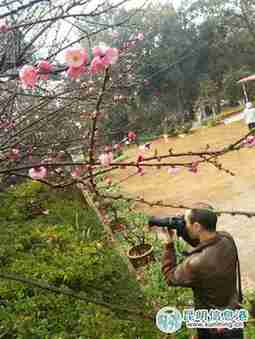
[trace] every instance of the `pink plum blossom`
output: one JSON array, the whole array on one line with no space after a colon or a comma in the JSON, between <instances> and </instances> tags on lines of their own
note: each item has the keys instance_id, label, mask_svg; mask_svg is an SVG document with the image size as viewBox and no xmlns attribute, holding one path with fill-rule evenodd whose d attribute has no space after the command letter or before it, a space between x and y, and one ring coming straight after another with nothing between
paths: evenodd
<instances>
[{"instance_id":1,"label":"pink plum blossom","mask_svg":"<svg viewBox=\"0 0 255 339\"><path fill-rule=\"evenodd\" d=\"M139 166L137 172L138 175L143 176L145 173L143 168Z\"/></svg>"},{"instance_id":2,"label":"pink plum blossom","mask_svg":"<svg viewBox=\"0 0 255 339\"><path fill-rule=\"evenodd\" d=\"M81 166L77 166L71 173L71 175L74 179L75 178L81 177L84 172L88 170L88 166L86 165L79 165Z\"/></svg>"},{"instance_id":3,"label":"pink plum blossom","mask_svg":"<svg viewBox=\"0 0 255 339\"><path fill-rule=\"evenodd\" d=\"M77 178L81 177L82 173L82 172L81 168L77 167L79 168L75 168L71 173L71 175L73 178Z\"/></svg>"},{"instance_id":4,"label":"pink plum blossom","mask_svg":"<svg viewBox=\"0 0 255 339\"><path fill-rule=\"evenodd\" d=\"M253 147L255 143L255 136L251 135L250 137L249 135L245 141L246 146L251 147Z\"/></svg>"},{"instance_id":5,"label":"pink plum blossom","mask_svg":"<svg viewBox=\"0 0 255 339\"><path fill-rule=\"evenodd\" d=\"M144 158L142 154L139 154L137 160L137 164L141 164L144 160Z\"/></svg>"},{"instance_id":6,"label":"pink plum blossom","mask_svg":"<svg viewBox=\"0 0 255 339\"><path fill-rule=\"evenodd\" d=\"M125 42L123 45L124 48L127 49L133 46L132 42L128 41L129 42Z\"/></svg>"},{"instance_id":7,"label":"pink plum blossom","mask_svg":"<svg viewBox=\"0 0 255 339\"><path fill-rule=\"evenodd\" d=\"M150 81L146 79L144 81L144 85L147 86L150 84Z\"/></svg>"},{"instance_id":8,"label":"pink plum blossom","mask_svg":"<svg viewBox=\"0 0 255 339\"><path fill-rule=\"evenodd\" d=\"M240 146L245 147L247 145L247 141L245 140L243 140L240 145Z\"/></svg>"},{"instance_id":9,"label":"pink plum blossom","mask_svg":"<svg viewBox=\"0 0 255 339\"><path fill-rule=\"evenodd\" d=\"M255 137L255 136L251 135L247 137L246 142L248 143L252 143L254 141Z\"/></svg>"},{"instance_id":10,"label":"pink plum blossom","mask_svg":"<svg viewBox=\"0 0 255 339\"><path fill-rule=\"evenodd\" d=\"M65 61L69 67L79 67L86 64L88 60L88 56L86 51L85 49L77 48L70 48L65 51Z\"/></svg>"},{"instance_id":11,"label":"pink plum blossom","mask_svg":"<svg viewBox=\"0 0 255 339\"><path fill-rule=\"evenodd\" d=\"M115 144L113 147L113 149L117 151L121 149L121 144Z\"/></svg>"},{"instance_id":12,"label":"pink plum blossom","mask_svg":"<svg viewBox=\"0 0 255 339\"><path fill-rule=\"evenodd\" d=\"M250 147L255 147L255 137L253 141L252 139L251 143L250 141L247 146Z\"/></svg>"},{"instance_id":13,"label":"pink plum blossom","mask_svg":"<svg viewBox=\"0 0 255 339\"><path fill-rule=\"evenodd\" d=\"M80 67L76 67L70 66L67 71L67 74L69 78L76 79L78 78L85 73L85 68L82 64Z\"/></svg>"},{"instance_id":14,"label":"pink plum blossom","mask_svg":"<svg viewBox=\"0 0 255 339\"><path fill-rule=\"evenodd\" d=\"M94 75L101 72L105 70L105 66L102 61L102 59L98 56L96 57L94 57L91 63L90 67L90 71L92 75Z\"/></svg>"},{"instance_id":15,"label":"pink plum blossom","mask_svg":"<svg viewBox=\"0 0 255 339\"><path fill-rule=\"evenodd\" d=\"M139 32L137 36L137 39L141 41L144 40L144 33L143 32Z\"/></svg>"},{"instance_id":16,"label":"pink plum blossom","mask_svg":"<svg viewBox=\"0 0 255 339\"><path fill-rule=\"evenodd\" d=\"M9 126L10 128L14 128L16 126L16 122L15 121L11 121Z\"/></svg>"},{"instance_id":17,"label":"pink plum blossom","mask_svg":"<svg viewBox=\"0 0 255 339\"><path fill-rule=\"evenodd\" d=\"M46 177L47 175L47 170L46 168L41 166L42 167L32 168L29 170L29 176L33 179L37 180L38 179L42 179Z\"/></svg>"},{"instance_id":18,"label":"pink plum blossom","mask_svg":"<svg viewBox=\"0 0 255 339\"><path fill-rule=\"evenodd\" d=\"M119 52L117 48L113 48L109 47L102 43L98 46L93 48L93 51L94 57L100 57L103 65L106 67L111 64L112 65L116 63L117 61L119 56Z\"/></svg>"},{"instance_id":19,"label":"pink plum blossom","mask_svg":"<svg viewBox=\"0 0 255 339\"><path fill-rule=\"evenodd\" d=\"M38 73L37 69L33 66L29 65L24 65L19 72L19 76L21 81L24 88L31 88L35 87L36 84L38 79Z\"/></svg>"},{"instance_id":20,"label":"pink plum blossom","mask_svg":"<svg viewBox=\"0 0 255 339\"><path fill-rule=\"evenodd\" d=\"M11 150L8 157L9 157L9 159L14 161L19 159L20 152L19 149L15 148L13 149L11 149Z\"/></svg>"},{"instance_id":21,"label":"pink plum blossom","mask_svg":"<svg viewBox=\"0 0 255 339\"><path fill-rule=\"evenodd\" d=\"M97 57L101 57L105 56L106 53L109 47L104 44L105 43L100 43L99 46L94 47L92 51L93 51L93 55L96 57L99 56Z\"/></svg>"},{"instance_id":22,"label":"pink plum blossom","mask_svg":"<svg viewBox=\"0 0 255 339\"><path fill-rule=\"evenodd\" d=\"M108 156L106 153L104 153L100 155L99 158L100 162L102 166L107 166L109 165L109 161Z\"/></svg>"},{"instance_id":23,"label":"pink plum blossom","mask_svg":"<svg viewBox=\"0 0 255 339\"><path fill-rule=\"evenodd\" d=\"M104 153L99 156L99 160L102 166L109 166L113 161L113 159L114 157L112 152L108 152L110 153Z\"/></svg>"},{"instance_id":24,"label":"pink plum blossom","mask_svg":"<svg viewBox=\"0 0 255 339\"><path fill-rule=\"evenodd\" d=\"M190 172L197 173L198 171L198 167L199 163L197 162L193 162L190 167L189 170Z\"/></svg>"},{"instance_id":25,"label":"pink plum blossom","mask_svg":"<svg viewBox=\"0 0 255 339\"><path fill-rule=\"evenodd\" d=\"M251 136L249 136L244 140L242 141L241 146L246 147L244 146L248 147L252 147L255 146L255 136L249 135Z\"/></svg>"},{"instance_id":26,"label":"pink plum blossom","mask_svg":"<svg viewBox=\"0 0 255 339\"><path fill-rule=\"evenodd\" d=\"M6 33L8 30L8 26L5 19L0 19L0 32L2 33Z\"/></svg>"},{"instance_id":27,"label":"pink plum blossom","mask_svg":"<svg viewBox=\"0 0 255 339\"><path fill-rule=\"evenodd\" d=\"M135 141L136 138L136 134L134 132L130 131L129 133L128 131L128 141L131 142L131 141Z\"/></svg>"},{"instance_id":28,"label":"pink plum blossom","mask_svg":"<svg viewBox=\"0 0 255 339\"><path fill-rule=\"evenodd\" d=\"M112 64L110 65L112 65L117 63L119 56L119 52L117 48L108 48L108 49L103 59L104 59L104 63L106 63L106 65Z\"/></svg>"},{"instance_id":29,"label":"pink plum blossom","mask_svg":"<svg viewBox=\"0 0 255 339\"><path fill-rule=\"evenodd\" d=\"M49 76L50 72L51 73L53 69L53 67L48 61L44 60L40 60L38 63L39 77L40 79L44 80L48 80Z\"/></svg>"},{"instance_id":30,"label":"pink plum blossom","mask_svg":"<svg viewBox=\"0 0 255 339\"><path fill-rule=\"evenodd\" d=\"M112 149L111 146L106 146L105 149L105 153L107 153L111 152Z\"/></svg>"}]
</instances>

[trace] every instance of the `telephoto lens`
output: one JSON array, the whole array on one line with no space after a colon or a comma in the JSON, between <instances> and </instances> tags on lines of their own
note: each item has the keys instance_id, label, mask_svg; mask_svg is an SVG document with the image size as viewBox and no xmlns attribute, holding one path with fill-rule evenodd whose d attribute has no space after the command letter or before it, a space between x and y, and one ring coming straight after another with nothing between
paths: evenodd
<instances>
[{"instance_id":1,"label":"telephoto lens","mask_svg":"<svg viewBox=\"0 0 255 339\"><path fill-rule=\"evenodd\" d=\"M148 223L150 227L156 226L161 227L165 227L170 229L174 229L177 231L177 235L180 236L183 234L183 230L185 227L186 223L184 217L184 215L180 216L173 216L158 218L160 217L150 217Z\"/></svg>"}]
</instances>

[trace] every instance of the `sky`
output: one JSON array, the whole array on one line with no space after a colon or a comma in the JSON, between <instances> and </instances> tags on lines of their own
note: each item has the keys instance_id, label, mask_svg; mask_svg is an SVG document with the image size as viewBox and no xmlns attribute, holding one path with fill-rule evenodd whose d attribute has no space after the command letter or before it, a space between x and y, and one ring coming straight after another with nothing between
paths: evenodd
<instances>
[{"instance_id":1,"label":"sky","mask_svg":"<svg viewBox=\"0 0 255 339\"><path fill-rule=\"evenodd\" d=\"M129 8L140 7L144 4L146 3L145 8L150 2L155 3L159 2L164 3L172 3L177 10L183 0L128 0L128 1L125 6L125 7ZM65 22L64 22L61 28L61 35L65 36L67 33L71 40L76 40L77 38L77 30L73 27L71 32L69 31L70 27L70 25ZM48 54L48 46L46 46L40 50L40 54L42 58L47 56ZM62 63L63 61L64 63L64 52L57 56L57 60ZM121 0L113 0L117 3L121 2ZM49 41L49 45L51 45L51 41ZM93 1L94 6L96 2ZM97 0L101 2L103 1L101 0Z\"/></svg>"},{"instance_id":2,"label":"sky","mask_svg":"<svg viewBox=\"0 0 255 339\"><path fill-rule=\"evenodd\" d=\"M129 6L132 7L138 7L142 5L143 1L144 0L132 0L129 2ZM181 2L181 0L161 0L159 1L163 3L166 2L172 2L172 3L176 9L177 8L180 6ZM154 0L151 0L151 2L154 2ZM147 1L150 2L149 0Z\"/></svg>"}]
</instances>

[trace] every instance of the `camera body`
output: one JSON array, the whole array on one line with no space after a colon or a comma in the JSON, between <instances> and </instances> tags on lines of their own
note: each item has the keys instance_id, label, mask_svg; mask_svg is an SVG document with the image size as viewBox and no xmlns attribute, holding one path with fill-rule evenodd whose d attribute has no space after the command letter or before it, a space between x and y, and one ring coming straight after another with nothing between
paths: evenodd
<instances>
[{"instance_id":1,"label":"camera body","mask_svg":"<svg viewBox=\"0 0 255 339\"><path fill-rule=\"evenodd\" d=\"M161 227L165 227L170 229L174 229L177 231L177 235L180 236L183 234L183 231L186 225L186 221L185 220L184 215L180 215L182 216L172 216L160 218L156 217L150 217L148 223L150 227L155 226Z\"/></svg>"}]
</instances>

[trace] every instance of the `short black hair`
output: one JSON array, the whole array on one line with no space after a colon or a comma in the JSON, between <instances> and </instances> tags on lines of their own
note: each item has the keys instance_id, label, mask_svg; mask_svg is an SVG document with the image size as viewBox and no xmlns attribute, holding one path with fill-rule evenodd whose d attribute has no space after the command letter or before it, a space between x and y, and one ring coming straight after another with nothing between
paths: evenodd
<instances>
[{"instance_id":1,"label":"short black hair","mask_svg":"<svg viewBox=\"0 0 255 339\"><path fill-rule=\"evenodd\" d=\"M213 208L209 205L207 205L203 204L205 205L200 207L202 208L192 208L188 217L191 224L197 222L202 225L203 228L208 231L212 232L216 230L217 219L217 215L213 210Z\"/></svg>"}]
</instances>

